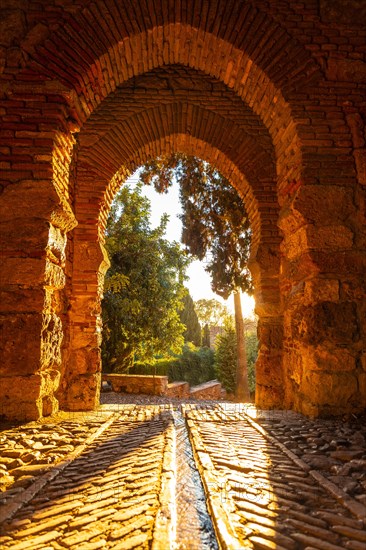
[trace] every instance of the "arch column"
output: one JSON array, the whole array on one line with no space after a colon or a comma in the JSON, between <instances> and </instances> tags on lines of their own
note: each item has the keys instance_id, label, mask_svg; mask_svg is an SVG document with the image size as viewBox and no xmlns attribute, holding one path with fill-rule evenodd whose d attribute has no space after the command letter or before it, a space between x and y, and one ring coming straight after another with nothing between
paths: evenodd
<instances>
[{"instance_id":1,"label":"arch column","mask_svg":"<svg viewBox=\"0 0 366 550\"><path fill-rule=\"evenodd\" d=\"M282 246L281 285L284 308L284 360L286 408L292 408L308 415L317 416L335 415L362 412L366 405L366 374L364 369L365 313L364 309L366 261L364 247L358 239L362 233L359 208L355 199L359 185L355 180L352 168L352 154L346 150L342 156L337 149L323 153L319 147L319 152L312 155L304 169L304 178L285 200L279 222L284 235ZM317 179L305 176L312 171L318 175ZM342 158L338 162L337 154Z\"/></svg>"},{"instance_id":2,"label":"arch column","mask_svg":"<svg viewBox=\"0 0 366 550\"><path fill-rule=\"evenodd\" d=\"M279 239L277 231L273 227L273 236L264 238L252 255L249 265L253 279L255 291L256 313L259 319L258 324L258 336L259 344L258 357L256 363L256 405L264 409L283 408L285 401L285 389L283 365L283 322L281 302L279 291L279 269L280 261L278 243ZM267 230L271 234L270 225Z\"/></svg>"},{"instance_id":3,"label":"arch column","mask_svg":"<svg viewBox=\"0 0 366 550\"><path fill-rule=\"evenodd\" d=\"M0 415L18 420L31 420L58 412L58 402L55 395L58 388L62 369L63 317L67 306L62 293L65 285L65 249L68 233L77 223L65 197L61 199L52 180L53 165L44 163L41 174L37 173L37 162L29 164L30 173L27 179L22 179L19 173L13 172L14 179L7 185L2 194L0 222L1 226L1 247L3 255L0 269L1 289L0 311L2 346L2 359L0 367Z\"/></svg>"},{"instance_id":4,"label":"arch column","mask_svg":"<svg viewBox=\"0 0 366 550\"><path fill-rule=\"evenodd\" d=\"M72 243L73 253L72 279L69 291L70 295L70 307L68 313L68 339L65 360L66 367L61 382L58 394L60 405L64 410L73 410L78 411L95 409L99 404L101 377L101 353L100 349L102 336L101 301L103 294L104 277L110 265L107 253L102 243L98 239L96 222L91 228L84 224L75 230ZM95 211L96 218L99 212Z\"/></svg>"}]
</instances>

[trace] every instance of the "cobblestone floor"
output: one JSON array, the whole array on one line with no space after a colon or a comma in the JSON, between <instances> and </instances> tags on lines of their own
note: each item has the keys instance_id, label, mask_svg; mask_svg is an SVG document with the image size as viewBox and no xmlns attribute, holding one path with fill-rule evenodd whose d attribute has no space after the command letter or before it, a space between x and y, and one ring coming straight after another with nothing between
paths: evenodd
<instances>
[{"instance_id":1,"label":"cobblestone floor","mask_svg":"<svg viewBox=\"0 0 366 550\"><path fill-rule=\"evenodd\" d=\"M366 428L361 419L338 421L311 421L293 413L260 413L252 406L241 406L223 402L196 402L108 393L103 395L101 408L94 414L61 415L55 419L6 429L0 433L0 521L2 525L0 548L17 550L86 549L109 548L125 550L132 548L212 550L219 547L235 550L243 548L270 549L366 550L366 467Z\"/></svg>"}]
</instances>

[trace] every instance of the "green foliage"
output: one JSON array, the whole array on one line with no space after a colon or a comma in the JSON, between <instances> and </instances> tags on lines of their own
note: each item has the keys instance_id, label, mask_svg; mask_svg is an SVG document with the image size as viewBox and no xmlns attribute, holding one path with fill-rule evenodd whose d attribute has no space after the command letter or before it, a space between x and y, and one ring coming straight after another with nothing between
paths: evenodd
<instances>
[{"instance_id":1,"label":"green foliage","mask_svg":"<svg viewBox=\"0 0 366 550\"><path fill-rule=\"evenodd\" d=\"M201 329L195 308L193 300L188 291L187 292L183 299L183 308L180 312L180 321L185 325L186 329L184 333L184 338L185 342L192 342L195 346L199 347L201 344Z\"/></svg>"},{"instance_id":2,"label":"green foliage","mask_svg":"<svg viewBox=\"0 0 366 550\"><path fill-rule=\"evenodd\" d=\"M179 153L168 156L163 156L146 164L140 176L142 183L153 184L158 192L167 191L175 176L180 186L180 195L183 211L181 217L183 225L182 241L193 255L201 260L206 259L206 270L212 275L212 290L226 299L236 288L248 292L252 291L251 277L247 266L249 255L251 233L249 227L249 222L242 199L226 178L206 162L198 158Z\"/></svg>"},{"instance_id":3,"label":"green foliage","mask_svg":"<svg viewBox=\"0 0 366 550\"><path fill-rule=\"evenodd\" d=\"M214 326L221 325L228 314L227 307L217 300L213 299L200 299L195 302L195 307L199 321L204 325Z\"/></svg>"},{"instance_id":4,"label":"green foliage","mask_svg":"<svg viewBox=\"0 0 366 550\"><path fill-rule=\"evenodd\" d=\"M235 329L233 321L228 318L225 325L225 332L217 337L216 343L215 366L217 377L221 382L226 390L231 393L235 393L237 360L237 342ZM255 332L252 331L246 334L245 338L247 359L249 388L251 393L255 393L255 364L257 357L258 340Z\"/></svg>"},{"instance_id":5,"label":"green foliage","mask_svg":"<svg viewBox=\"0 0 366 550\"><path fill-rule=\"evenodd\" d=\"M165 192L176 177L180 187L180 196L183 213L181 217L183 225L182 240L191 254L206 262L205 270L211 275L213 291L226 299L233 292L235 298L240 297L239 290L252 293L252 283L248 265L251 236L248 217L242 199L226 178L206 162L198 158L179 153L169 156L161 157L147 164L140 175L141 181L146 184L153 184L158 191ZM240 337L242 333L242 315L238 300L234 300L236 305L235 310L237 333L236 362L238 386L236 390L237 397L243 400L249 398L249 392L245 348ZM226 367L222 364L223 374L228 385L233 386Z\"/></svg>"},{"instance_id":6,"label":"green foliage","mask_svg":"<svg viewBox=\"0 0 366 550\"><path fill-rule=\"evenodd\" d=\"M255 363L257 359L258 353L258 340L256 332L253 331L246 333L246 350L247 354L248 376L249 388L251 393L255 393L255 386L256 382L255 373Z\"/></svg>"},{"instance_id":7,"label":"green foliage","mask_svg":"<svg viewBox=\"0 0 366 550\"><path fill-rule=\"evenodd\" d=\"M160 225L154 229L150 229L150 202L141 195L141 186L132 191L125 185L115 199L107 225L106 247L112 264L105 278L105 293L102 305L103 328L102 356L104 369L110 371L118 365L120 372L126 372L132 365L135 358L148 359L157 354L168 354L170 350L178 353L182 349L184 326L179 320L178 310L182 308L182 300L186 292L183 285L188 259L178 243L171 243L164 238L168 216L163 216Z\"/></svg>"},{"instance_id":8,"label":"green foliage","mask_svg":"<svg viewBox=\"0 0 366 550\"><path fill-rule=\"evenodd\" d=\"M207 324L205 324L202 331L202 346L209 348L210 346L210 334L209 325Z\"/></svg>"},{"instance_id":9,"label":"green foliage","mask_svg":"<svg viewBox=\"0 0 366 550\"><path fill-rule=\"evenodd\" d=\"M186 344L183 349L183 353L179 356L167 358L162 358L153 363L145 362L136 362L130 370L130 374L161 375L168 376L170 382L179 381L187 381L191 386L196 385L215 379L214 358L214 352L207 348L201 348L197 349L191 344Z\"/></svg>"},{"instance_id":10,"label":"green foliage","mask_svg":"<svg viewBox=\"0 0 366 550\"><path fill-rule=\"evenodd\" d=\"M223 333L216 338L215 368L218 380L222 383L223 387L230 393L234 393L236 385L237 353L237 341L235 327L232 321L226 320L225 329Z\"/></svg>"}]
</instances>

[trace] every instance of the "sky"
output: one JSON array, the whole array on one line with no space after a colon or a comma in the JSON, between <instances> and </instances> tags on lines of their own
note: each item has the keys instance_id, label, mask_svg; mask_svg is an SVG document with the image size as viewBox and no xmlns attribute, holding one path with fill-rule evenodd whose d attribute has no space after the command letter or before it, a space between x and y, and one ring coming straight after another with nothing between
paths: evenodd
<instances>
[{"instance_id":1,"label":"sky","mask_svg":"<svg viewBox=\"0 0 366 550\"><path fill-rule=\"evenodd\" d=\"M147 186L143 187L142 194L148 198L151 204L151 216L150 218L152 227L156 227L160 222L161 216L165 213L169 214L169 220L166 233L166 238L171 241L176 241L180 242L181 236L182 225L178 216L181 211L179 196L179 188L178 184L174 184L166 195L157 193L153 187ZM188 280L185 283L194 301L196 301L202 298L209 299L213 298L225 304L230 312L234 312L233 296L226 301L216 294L211 291L211 278L204 268L203 262L197 261L193 261L187 271ZM253 317L254 299L246 294L242 294L242 305L244 317ZM132 187L135 186L138 180L138 172L136 172L125 182Z\"/></svg>"}]
</instances>

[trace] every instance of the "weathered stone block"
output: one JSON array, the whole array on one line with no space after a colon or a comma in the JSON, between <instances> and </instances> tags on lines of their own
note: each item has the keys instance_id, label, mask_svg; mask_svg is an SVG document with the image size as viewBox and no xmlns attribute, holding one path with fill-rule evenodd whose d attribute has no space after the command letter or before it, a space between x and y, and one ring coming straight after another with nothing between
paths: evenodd
<instances>
[{"instance_id":1,"label":"weathered stone block","mask_svg":"<svg viewBox=\"0 0 366 550\"><path fill-rule=\"evenodd\" d=\"M97 373L100 369L100 352L98 348L89 348L81 347L83 348L73 349L70 353L68 361L68 367L76 374L74 375Z\"/></svg>"},{"instance_id":2,"label":"weathered stone block","mask_svg":"<svg viewBox=\"0 0 366 550\"><path fill-rule=\"evenodd\" d=\"M99 406L99 402L101 379L101 373L96 374L90 374L80 375L74 378L65 379L67 380L66 386L62 381L57 396L60 406L63 410L76 411L82 411L93 410Z\"/></svg>"},{"instance_id":3,"label":"weathered stone block","mask_svg":"<svg viewBox=\"0 0 366 550\"><path fill-rule=\"evenodd\" d=\"M359 393L360 391L361 399L360 406L365 407L366 407L366 373L359 373L357 377L358 381Z\"/></svg>"},{"instance_id":4,"label":"weathered stone block","mask_svg":"<svg viewBox=\"0 0 366 550\"><path fill-rule=\"evenodd\" d=\"M318 185L307 185L302 187L293 204L293 215L302 216L299 220L302 224L307 223L313 223L320 226L334 225L338 225L338 223L348 219L350 215L355 212L355 207L353 203L352 194L349 193L349 188L339 185L328 185L324 186ZM294 229L289 224L291 221L291 216L281 218L281 229L290 231Z\"/></svg>"},{"instance_id":5,"label":"weathered stone block","mask_svg":"<svg viewBox=\"0 0 366 550\"><path fill-rule=\"evenodd\" d=\"M264 352L266 350L281 349L283 344L283 326L278 324L268 323L260 321L258 324L258 336L261 343L261 348Z\"/></svg>"},{"instance_id":6,"label":"weathered stone block","mask_svg":"<svg viewBox=\"0 0 366 550\"><path fill-rule=\"evenodd\" d=\"M274 354L266 355L260 350L256 363L256 382L262 385L282 386L284 381L283 367L282 362L282 354Z\"/></svg>"},{"instance_id":7,"label":"weathered stone block","mask_svg":"<svg viewBox=\"0 0 366 550\"><path fill-rule=\"evenodd\" d=\"M282 409L284 406L284 392L283 388L279 387L265 386L258 384L256 390L255 403L258 408L270 410L271 409Z\"/></svg>"},{"instance_id":8,"label":"weathered stone block","mask_svg":"<svg viewBox=\"0 0 366 550\"><path fill-rule=\"evenodd\" d=\"M24 36L26 27L25 20L25 15L23 11L19 9L5 9L1 11L0 28L0 45L6 46L10 46L13 44L18 44L19 38Z\"/></svg>"},{"instance_id":9,"label":"weathered stone block","mask_svg":"<svg viewBox=\"0 0 366 550\"><path fill-rule=\"evenodd\" d=\"M51 180L24 180L12 185L8 185L4 190L2 194L1 205L1 220L13 222L17 219L22 220L31 217L49 221L54 210L59 206L60 200L54 187Z\"/></svg>"},{"instance_id":10,"label":"weathered stone block","mask_svg":"<svg viewBox=\"0 0 366 550\"><path fill-rule=\"evenodd\" d=\"M45 417L55 414L59 411L59 403L57 399L54 396L50 395L46 395L42 397L42 416Z\"/></svg>"},{"instance_id":11,"label":"weathered stone block","mask_svg":"<svg viewBox=\"0 0 366 550\"><path fill-rule=\"evenodd\" d=\"M363 353L361 357L361 364L364 371L366 372L366 351L364 352Z\"/></svg>"},{"instance_id":12,"label":"weathered stone block","mask_svg":"<svg viewBox=\"0 0 366 550\"><path fill-rule=\"evenodd\" d=\"M38 419L42 414L42 406L40 397L42 381L41 375L34 375L32 376L14 376L2 378L0 382L1 386L0 401L0 416L4 416L24 421Z\"/></svg>"},{"instance_id":13,"label":"weathered stone block","mask_svg":"<svg viewBox=\"0 0 366 550\"><path fill-rule=\"evenodd\" d=\"M356 358L354 353L350 350L346 348L340 348L334 349L306 347L301 346L299 350L303 361L304 370L330 372L351 372L356 370Z\"/></svg>"},{"instance_id":14,"label":"weathered stone block","mask_svg":"<svg viewBox=\"0 0 366 550\"><path fill-rule=\"evenodd\" d=\"M66 279L65 274L63 268L59 266L48 260L46 260L45 270L44 277L44 284L50 288L55 289L63 289L66 283Z\"/></svg>"},{"instance_id":15,"label":"weathered stone block","mask_svg":"<svg viewBox=\"0 0 366 550\"><path fill-rule=\"evenodd\" d=\"M333 24L340 25L346 25L347 27L358 26L366 19L366 7L363 0L320 0L320 16L322 21L331 25Z\"/></svg>"},{"instance_id":16,"label":"weathered stone block","mask_svg":"<svg viewBox=\"0 0 366 550\"><path fill-rule=\"evenodd\" d=\"M359 336L359 331L357 317L357 308L355 302L341 302L337 303L329 302L321 302L312 306L299 307L293 316L293 336L306 343L314 345L327 341L333 344L349 344L357 340Z\"/></svg>"},{"instance_id":17,"label":"weathered stone block","mask_svg":"<svg viewBox=\"0 0 366 550\"><path fill-rule=\"evenodd\" d=\"M45 293L42 288L30 289L20 289L16 287L8 287L8 289L0 291L0 312L11 314L24 313L38 313L42 310L45 297Z\"/></svg>"},{"instance_id":18,"label":"weathered stone block","mask_svg":"<svg viewBox=\"0 0 366 550\"><path fill-rule=\"evenodd\" d=\"M353 234L351 230L344 226L335 226L319 227L311 225L307 225L300 228L294 233L288 236L283 242L282 248L286 251L288 259L293 259L299 256L309 249L320 249L325 251L329 249L334 250L351 248L353 243Z\"/></svg>"},{"instance_id":19,"label":"weathered stone block","mask_svg":"<svg viewBox=\"0 0 366 550\"><path fill-rule=\"evenodd\" d=\"M49 223L45 220L36 219L29 217L29 218L12 220L0 221L0 241L2 250L9 248L19 248L26 251L31 250L45 250L49 232Z\"/></svg>"},{"instance_id":20,"label":"weathered stone block","mask_svg":"<svg viewBox=\"0 0 366 550\"><path fill-rule=\"evenodd\" d=\"M6 316L0 319L0 330L2 337L2 360L0 364L0 374L3 376L10 376L29 375L38 371L40 367L41 357L41 345L42 315L38 313L36 314L26 314Z\"/></svg>"},{"instance_id":21,"label":"weathered stone block","mask_svg":"<svg viewBox=\"0 0 366 550\"><path fill-rule=\"evenodd\" d=\"M280 259L278 251L278 248L263 245L258 248L256 253L255 258L251 258L250 269L256 272L260 269L260 272L265 271L267 277L278 276L279 265L280 263Z\"/></svg>"},{"instance_id":22,"label":"weathered stone block","mask_svg":"<svg viewBox=\"0 0 366 550\"><path fill-rule=\"evenodd\" d=\"M86 323L84 318L84 325L73 326L71 329L71 340L70 353L73 353L73 350L75 350L83 348L94 349L98 347L98 337L96 333L95 318L93 323Z\"/></svg>"},{"instance_id":23,"label":"weathered stone block","mask_svg":"<svg viewBox=\"0 0 366 550\"><path fill-rule=\"evenodd\" d=\"M331 406L335 409L338 407L344 409L351 400L357 400L358 386L356 377L348 373L331 373L316 371L304 371L304 374L300 390L308 400L314 404L322 406L324 405Z\"/></svg>"},{"instance_id":24,"label":"weathered stone block","mask_svg":"<svg viewBox=\"0 0 366 550\"><path fill-rule=\"evenodd\" d=\"M346 119L351 131L352 139L354 148L358 149L364 147L365 143L364 124L360 114L356 113L351 113L346 116Z\"/></svg>"},{"instance_id":25,"label":"weathered stone block","mask_svg":"<svg viewBox=\"0 0 366 550\"><path fill-rule=\"evenodd\" d=\"M104 255L100 245L98 241L92 242L79 241L77 237L75 237L74 246L74 254L77 259L77 263L75 265L75 270L86 271L92 271L96 272L99 267L103 262L104 266Z\"/></svg>"},{"instance_id":26,"label":"weathered stone block","mask_svg":"<svg viewBox=\"0 0 366 550\"><path fill-rule=\"evenodd\" d=\"M363 277L366 270L366 256L362 254L357 250L353 249L348 251L341 251L337 253L320 250L313 250L309 256L309 264L313 266L315 273L321 273L332 274L340 278L354 276ZM304 267L299 264L299 268L306 278Z\"/></svg>"},{"instance_id":27,"label":"weathered stone block","mask_svg":"<svg viewBox=\"0 0 366 550\"><path fill-rule=\"evenodd\" d=\"M65 234L57 227L51 224L49 228L49 233L48 237L47 250L49 256L51 260L54 258L62 265L64 264L66 258L65 255L65 250L67 239Z\"/></svg>"},{"instance_id":28,"label":"weathered stone block","mask_svg":"<svg viewBox=\"0 0 366 550\"><path fill-rule=\"evenodd\" d=\"M327 62L327 68L326 73L329 80L337 80L360 83L366 83L366 64L362 60L346 59L329 58Z\"/></svg>"},{"instance_id":29,"label":"weathered stone block","mask_svg":"<svg viewBox=\"0 0 366 550\"><path fill-rule=\"evenodd\" d=\"M356 162L356 168L358 180L362 185L366 185L366 153L365 149L354 150L355 164Z\"/></svg>"},{"instance_id":30,"label":"weathered stone block","mask_svg":"<svg viewBox=\"0 0 366 550\"><path fill-rule=\"evenodd\" d=\"M43 317L41 339L41 368L48 368L54 365L61 365L62 360L61 355L61 348L63 337L63 329L61 319L54 313L50 314L44 314Z\"/></svg>"},{"instance_id":31,"label":"weathered stone block","mask_svg":"<svg viewBox=\"0 0 366 550\"><path fill-rule=\"evenodd\" d=\"M14 285L20 285L27 287L39 286L44 284L45 276L45 271L46 263L44 258L15 258L9 257L7 258L3 258L0 267L0 279L3 284Z\"/></svg>"},{"instance_id":32,"label":"weathered stone block","mask_svg":"<svg viewBox=\"0 0 366 550\"><path fill-rule=\"evenodd\" d=\"M290 387L290 394L293 386L293 382L298 386L300 386L302 380L304 368L303 356L298 349L295 350L285 350L283 359L284 365L284 382L287 392L287 387Z\"/></svg>"},{"instance_id":33,"label":"weathered stone block","mask_svg":"<svg viewBox=\"0 0 366 550\"><path fill-rule=\"evenodd\" d=\"M322 302L326 301L331 302L337 302L339 299L339 281L334 279L313 279L305 282L304 291L304 296L305 304L313 304L317 302Z\"/></svg>"}]
</instances>

